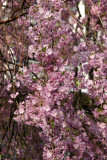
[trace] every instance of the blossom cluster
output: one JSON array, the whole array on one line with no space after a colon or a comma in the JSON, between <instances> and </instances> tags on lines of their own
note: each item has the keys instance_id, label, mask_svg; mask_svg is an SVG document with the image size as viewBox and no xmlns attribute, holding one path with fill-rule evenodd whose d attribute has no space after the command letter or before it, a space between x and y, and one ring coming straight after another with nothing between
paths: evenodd
<instances>
[{"instance_id":1,"label":"blossom cluster","mask_svg":"<svg viewBox=\"0 0 107 160\"><path fill-rule=\"evenodd\" d=\"M98 37L99 40L93 43L93 36L90 40L89 36L84 39L82 31L80 35L76 32L74 34L72 27L65 18L69 18L67 14L68 12L65 2L60 0L44 1L38 0L36 6L31 6L29 10L29 16L35 19L36 23L34 27L30 26L25 32L29 38L31 43L28 49L28 55L31 59L35 59L36 63L32 63L29 67L23 67L22 74L17 75L17 79L30 91L23 101L19 103L18 109L15 113L14 119L18 122L23 123L41 128L40 135L44 142L43 155L43 160L53 160L94 159L106 159L106 146L107 138L106 133L107 129L106 125L107 83L107 59L106 36ZM81 105L77 106L75 102L75 95L85 88L88 90L88 97L93 100L93 104L89 106L86 104L85 108ZM89 5L93 19L98 19L104 8L104 4L102 1L99 12L97 12L98 7L97 3L91 7L94 2L90 0L86 2ZM99 25L99 30L104 34L103 27ZM86 80L84 73L89 74L89 78ZM74 8L77 2L78 1L73 1ZM98 14L95 18L95 11ZM86 111L87 105L89 110ZM80 36L83 36L82 41ZM76 67L78 71L75 71ZM78 102L78 96L76 100Z\"/></svg>"}]
</instances>

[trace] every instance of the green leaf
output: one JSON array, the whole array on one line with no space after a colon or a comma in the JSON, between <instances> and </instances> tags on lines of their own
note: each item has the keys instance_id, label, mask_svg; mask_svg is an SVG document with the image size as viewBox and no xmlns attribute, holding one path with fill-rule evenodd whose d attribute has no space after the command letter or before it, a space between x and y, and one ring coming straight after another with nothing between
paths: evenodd
<instances>
[{"instance_id":1,"label":"green leaf","mask_svg":"<svg viewBox=\"0 0 107 160\"><path fill-rule=\"evenodd\" d=\"M63 71L62 74L64 75L66 71Z\"/></svg>"},{"instance_id":2,"label":"green leaf","mask_svg":"<svg viewBox=\"0 0 107 160\"><path fill-rule=\"evenodd\" d=\"M99 113L100 112L104 110L101 108L98 109Z\"/></svg>"},{"instance_id":3,"label":"green leaf","mask_svg":"<svg viewBox=\"0 0 107 160\"><path fill-rule=\"evenodd\" d=\"M82 119L82 116L80 116L80 119Z\"/></svg>"},{"instance_id":4,"label":"green leaf","mask_svg":"<svg viewBox=\"0 0 107 160\"><path fill-rule=\"evenodd\" d=\"M72 141L75 141L75 138L73 137L71 137Z\"/></svg>"},{"instance_id":5,"label":"green leaf","mask_svg":"<svg viewBox=\"0 0 107 160\"><path fill-rule=\"evenodd\" d=\"M2 155L0 155L0 158L2 158Z\"/></svg>"},{"instance_id":6,"label":"green leaf","mask_svg":"<svg viewBox=\"0 0 107 160\"><path fill-rule=\"evenodd\" d=\"M78 133L74 131L73 134L77 136L78 134Z\"/></svg>"},{"instance_id":7,"label":"green leaf","mask_svg":"<svg viewBox=\"0 0 107 160\"><path fill-rule=\"evenodd\" d=\"M43 50L41 51L46 52L46 48L48 47L45 47L41 49Z\"/></svg>"},{"instance_id":8,"label":"green leaf","mask_svg":"<svg viewBox=\"0 0 107 160\"><path fill-rule=\"evenodd\" d=\"M53 129L55 128L54 122L56 121L54 120L52 120L50 124Z\"/></svg>"},{"instance_id":9,"label":"green leaf","mask_svg":"<svg viewBox=\"0 0 107 160\"><path fill-rule=\"evenodd\" d=\"M21 72L20 75L23 75L23 72Z\"/></svg>"},{"instance_id":10,"label":"green leaf","mask_svg":"<svg viewBox=\"0 0 107 160\"><path fill-rule=\"evenodd\" d=\"M91 55L95 55L97 53L95 52L93 53L91 53Z\"/></svg>"},{"instance_id":11,"label":"green leaf","mask_svg":"<svg viewBox=\"0 0 107 160\"><path fill-rule=\"evenodd\" d=\"M67 132L69 132L69 128L67 127L65 128Z\"/></svg>"},{"instance_id":12,"label":"green leaf","mask_svg":"<svg viewBox=\"0 0 107 160\"><path fill-rule=\"evenodd\" d=\"M60 26L60 22L57 22L57 27L59 27Z\"/></svg>"},{"instance_id":13,"label":"green leaf","mask_svg":"<svg viewBox=\"0 0 107 160\"><path fill-rule=\"evenodd\" d=\"M97 4L98 4L99 8L101 4L101 1L99 0Z\"/></svg>"},{"instance_id":14,"label":"green leaf","mask_svg":"<svg viewBox=\"0 0 107 160\"><path fill-rule=\"evenodd\" d=\"M76 81L76 84L79 89L79 86L80 82L78 81Z\"/></svg>"}]
</instances>

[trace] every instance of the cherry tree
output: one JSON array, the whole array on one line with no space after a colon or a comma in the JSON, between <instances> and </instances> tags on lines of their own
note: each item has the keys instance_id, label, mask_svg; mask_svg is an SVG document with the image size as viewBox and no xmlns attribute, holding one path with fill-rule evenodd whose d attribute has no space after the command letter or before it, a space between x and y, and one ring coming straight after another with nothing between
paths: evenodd
<instances>
[{"instance_id":1,"label":"cherry tree","mask_svg":"<svg viewBox=\"0 0 107 160\"><path fill-rule=\"evenodd\" d=\"M80 0L39 0L30 2L26 0L17 2L9 1L9 11L12 6L12 12L8 19L3 19L0 24L4 24L0 31L4 31L1 40L1 45L4 46L7 54L3 53L3 47L1 53L2 71L1 88L3 88L1 95L1 110L5 110L5 114L2 117L2 121L8 124L10 128L4 131L5 142L8 141L8 145L2 154L6 154L9 150L10 155L15 156L11 149L14 144L17 159L32 159L57 160L92 159L105 160L107 157L106 147L107 141L106 131L107 133L107 117L106 119L107 111L107 46L106 48L107 40L106 29L107 27L106 0L100 1L87 0L82 1L85 8L85 16L82 16L79 6L81 2ZM18 139L24 139L23 143L18 143ZM81 91L87 89L87 94ZM40 152L34 150L40 147ZM86 74L90 75L86 80ZM13 5L17 6L15 11ZM8 11L3 15L7 16ZM2 100L6 98L6 102ZM4 120L6 116L8 120ZM27 152L27 146L29 149Z\"/></svg>"}]
</instances>

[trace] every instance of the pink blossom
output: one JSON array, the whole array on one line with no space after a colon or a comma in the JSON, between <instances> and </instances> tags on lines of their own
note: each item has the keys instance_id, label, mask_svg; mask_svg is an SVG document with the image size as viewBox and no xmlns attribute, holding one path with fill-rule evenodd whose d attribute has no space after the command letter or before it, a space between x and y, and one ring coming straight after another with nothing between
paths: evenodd
<instances>
[{"instance_id":1,"label":"pink blossom","mask_svg":"<svg viewBox=\"0 0 107 160\"><path fill-rule=\"evenodd\" d=\"M47 51L47 53L48 55L52 55L52 49L48 48Z\"/></svg>"},{"instance_id":2,"label":"pink blossom","mask_svg":"<svg viewBox=\"0 0 107 160\"><path fill-rule=\"evenodd\" d=\"M17 92L15 94L11 94L10 97L14 99L20 94Z\"/></svg>"},{"instance_id":3,"label":"pink blossom","mask_svg":"<svg viewBox=\"0 0 107 160\"><path fill-rule=\"evenodd\" d=\"M23 108L19 108L19 114L23 114L24 113L24 109Z\"/></svg>"},{"instance_id":4,"label":"pink blossom","mask_svg":"<svg viewBox=\"0 0 107 160\"><path fill-rule=\"evenodd\" d=\"M12 86L12 84L8 84L7 89L9 92Z\"/></svg>"},{"instance_id":5,"label":"pink blossom","mask_svg":"<svg viewBox=\"0 0 107 160\"><path fill-rule=\"evenodd\" d=\"M15 83L16 87L20 87L20 82L17 82Z\"/></svg>"}]
</instances>

